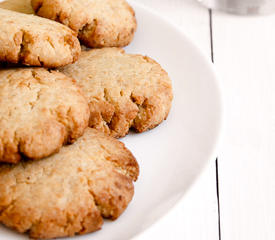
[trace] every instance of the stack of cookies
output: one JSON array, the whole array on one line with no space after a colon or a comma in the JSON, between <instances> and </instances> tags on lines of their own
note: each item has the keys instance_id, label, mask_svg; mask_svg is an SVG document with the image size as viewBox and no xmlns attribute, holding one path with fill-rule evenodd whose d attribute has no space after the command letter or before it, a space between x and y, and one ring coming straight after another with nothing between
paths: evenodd
<instances>
[{"instance_id":1,"label":"stack of cookies","mask_svg":"<svg viewBox=\"0 0 275 240\"><path fill-rule=\"evenodd\" d=\"M120 48L129 44L133 39L137 25L134 11L125 0L31 0L31 6L37 16L21 13L0 8L0 175L0 222L9 227L23 233L27 233L33 238L54 238L89 233L101 228L104 218L115 220L121 215L133 197L134 191L133 182L137 180L139 173L139 167L134 155L117 139L126 136L131 128L140 133L155 127L167 118L172 103L172 92L171 81L166 73L157 62L146 56L127 54Z\"/></svg>"}]
</instances>

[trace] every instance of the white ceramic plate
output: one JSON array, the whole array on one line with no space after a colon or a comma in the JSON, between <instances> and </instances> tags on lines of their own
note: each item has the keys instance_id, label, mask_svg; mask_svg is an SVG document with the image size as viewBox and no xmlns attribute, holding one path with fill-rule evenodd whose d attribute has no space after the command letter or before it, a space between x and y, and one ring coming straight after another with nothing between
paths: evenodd
<instances>
[{"instance_id":1,"label":"white ceramic plate","mask_svg":"<svg viewBox=\"0 0 275 240\"><path fill-rule=\"evenodd\" d=\"M106 221L101 231L83 236L78 236L73 239L85 240L89 239L104 240L124 240L132 238L152 225L166 213L182 198L209 160L215 158L215 151L221 130L222 113L220 92L215 74L209 61L188 38L175 27L162 18L134 2L130 2L136 11L138 26L138 30L132 44L125 49L129 53L139 53L147 55L158 61L168 72L173 82L174 96L173 106L168 119L157 128L142 134L132 134L123 139L127 146L135 155L140 165L141 173L138 181L135 185L135 196L123 215L115 222ZM0 227L0 239L26 239L26 237L15 233L3 227Z\"/></svg>"}]
</instances>

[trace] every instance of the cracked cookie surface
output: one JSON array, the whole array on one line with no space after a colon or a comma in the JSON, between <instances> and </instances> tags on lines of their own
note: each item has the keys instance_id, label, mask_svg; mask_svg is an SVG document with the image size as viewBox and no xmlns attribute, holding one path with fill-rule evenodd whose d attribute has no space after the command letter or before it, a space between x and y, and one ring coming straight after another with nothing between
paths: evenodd
<instances>
[{"instance_id":1,"label":"cracked cookie surface","mask_svg":"<svg viewBox=\"0 0 275 240\"><path fill-rule=\"evenodd\" d=\"M162 69L160 65L150 58L139 55L126 54L123 49L115 48L104 48L102 49L96 49L82 52L79 60L74 64L58 69L63 73L75 79L82 88L89 102L90 109L91 113L89 126L102 131L114 137L121 137L126 135L131 127L138 132L142 132L155 127L167 118L171 106L172 98L172 90L171 81L166 72Z\"/></svg>"},{"instance_id":2,"label":"cracked cookie surface","mask_svg":"<svg viewBox=\"0 0 275 240\"><path fill-rule=\"evenodd\" d=\"M78 36L81 42L88 47L120 47L128 45L132 41L137 25L134 11L128 3L124 0L31 0L34 11L37 15L57 21L62 23L69 27L78 33Z\"/></svg>"},{"instance_id":3,"label":"cracked cookie surface","mask_svg":"<svg viewBox=\"0 0 275 240\"><path fill-rule=\"evenodd\" d=\"M25 14L3 9L0 8L0 56L0 62L20 63L21 64L33 66L56 67L63 66L74 62L77 60L81 50L79 41L72 30L62 24L32 15Z\"/></svg>"},{"instance_id":4,"label":"cracked cookie surface","mask_svg":"<svg viewBox=\"0 0 275 240\"><path fill-rule=\"evenodd\" d=\"M89 107L86 99L79 88L72 79L61 73L40 68L19 68L17 69L0 70L0 162L16 163L21 160L22 156L35 159L45 157L59 150L63 144L73 141L82 135L85 129L88 125L89 115Z\"/></svg>"},{"instance_id":5,"label":"cracked cookie surface","mask_svg":"<svg viewBox=\"0 0 275 240\"><path fill-rule=\"evenodd\" d=\"M137 179L139 172L139 167L134 157L129 150L127 150L123 143L96 130L88 128L83 135L74 144L63 147L59 153L45 159L36 161L23 161L17 165L4 164L0 165L0 222L22 233L28 232L31 238L52 238L70 236L92 232L100 229L104 218L117 219L125 209L133 197L134 191L133 181Z\"/></svg>"}]
</instances>

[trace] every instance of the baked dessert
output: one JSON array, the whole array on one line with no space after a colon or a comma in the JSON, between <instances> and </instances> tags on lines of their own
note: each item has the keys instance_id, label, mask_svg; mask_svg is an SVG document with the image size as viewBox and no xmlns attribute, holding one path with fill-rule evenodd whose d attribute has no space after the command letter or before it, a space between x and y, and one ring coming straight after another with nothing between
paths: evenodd
<instances>
[{"instance_id":1,"label":"baked dessert","mask_svg":"<svg viewBox=\"0 0 275 240\"><path fill-rule=\"evenodd\" d=\"M102 49L95 49L87 51L83 51L78 61L74 64L59 68L59 71L76 80L88 99L91 113L89 126L99 130L114 137L122 137L126 135L131 127L138 132L142 132L155 127L167 118L173 98L171 81L164 69L156 62L148 57L140 55L126 54L121 48L104 48Z\"/></svg>"},{"instance_id":2,"label":"baked dessert","mask_svg":"<svg viewBox=\"0 0 275 240\"><path fill-rule=\"evenodd\" d=\"M0 222L11 228L23 233L28 233L31 238L40 239L46 239L59 237L72 236L76 234L83 234L95 231L101 228L104 218L114 219L118 218L125 209L133 197L134 191L133 181L137 179L139 172L139 167L133 155L125 148L124 144L94 129L88 128L82 137L77 140L74 144L63 147L59 153L45 159L36 161L23 161L16 165L12 165L4 164L0 165Z\"/></svg>"},{"instance_id":3,"label":"baked dessert","mask_svg":"<svg viewBox=\"0 0 275 240\"><path fill-rule=\"evenodd\" d=\"M59 151L63 144L70 143L74 141L81 136L88 125L89 116L90 114L87 100L73 80L61 73L40 68L20 68L16 69L10 69L0 70L0 162L18 163L22 157L37 159L45 157Z\"/></svg>"},{"instance_id":4,"label":"baked dessert","mask_svg":"<svg viewBox=\"0 0 275 240\"><path fill-rule=\"evenodd\" d=\"M50 68L63 66L75 62L78 58L81 51L80 44L74 31L59 23L43 18L32 15L20 13L0 8L0 56L0 62L4 62L34 66L41 66Z\"/></svg>"},{"instance_id":5,"label":"baked dessert","mask_svg":"<svg viewBox=\"0 0 275 240\"><path fill-rule=\"evenodd\" d=\"M37 15L62 23L74 30L78 35L81 42L88 47L120 47L128 45L132 41L137 25L134 11L128 3L124 0L32 0L31 2L34 10Z\"/></svg>"}]
</instances>

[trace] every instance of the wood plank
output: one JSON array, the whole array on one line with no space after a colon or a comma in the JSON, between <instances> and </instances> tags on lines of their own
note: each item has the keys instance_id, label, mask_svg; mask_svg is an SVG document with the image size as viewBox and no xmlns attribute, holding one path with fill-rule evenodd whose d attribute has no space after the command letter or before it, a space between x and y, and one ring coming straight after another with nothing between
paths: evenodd
<instances>
[{"instance_id":1,"label":"wood plank","mask_svg":"<svg viewBox=\"0 0 275 240\"><path fill-rule=\"evenodd\" d=\"M275 94L275 30L275 16L259 17L251 17L233 16L216 12L213 17L213 34L215 63L223 84L226 114L226 126L223 143L219 156L219 171L221 218L221 234L223 240L247 239L252 240L275 240L275 206L274 202L275 196L274 174L275 170Z\"/></svg>"},{"instance_id":2,"label":"wood plank","mask_svg":"<svg viewBox=\"0 0 275 240\"><path fill-rule=\"evenodd\" d=\"M216 177L215 160L214 158L202 176L198 179L196 183L180 203L166 216L150 229L140 236L134 239L171 239L175 240L190 239L203 240L207 239L216 240L219 238L218 229L218 214L216 188ZM148 0L140 0L138 1L160 13L163 16L180 27L210 58L211 56L210 40L209 19L208 10L200 6L194 1L170 0L171 1Z\"/></svg>"}]
</instances>

